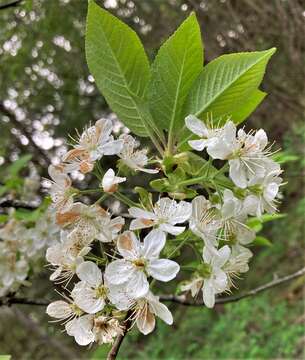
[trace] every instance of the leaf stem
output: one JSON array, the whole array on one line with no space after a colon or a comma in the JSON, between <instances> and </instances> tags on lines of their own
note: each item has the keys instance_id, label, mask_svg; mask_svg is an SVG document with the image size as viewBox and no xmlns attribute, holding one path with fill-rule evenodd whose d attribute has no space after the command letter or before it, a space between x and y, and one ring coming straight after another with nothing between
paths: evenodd
<instances>
[{"instance_id":1,"label":"leaf stem","mask_svg":"<svg viewBox=\"0 0 305 360\"><path fill-rule=\"evenodd\" d=\"M139 207L139 204L134 202L130 199L121 193L120 192L116 192L112 194L110 194L114 197L125 204L126 205L130 207Z\"/></svg>"}]
</instances>

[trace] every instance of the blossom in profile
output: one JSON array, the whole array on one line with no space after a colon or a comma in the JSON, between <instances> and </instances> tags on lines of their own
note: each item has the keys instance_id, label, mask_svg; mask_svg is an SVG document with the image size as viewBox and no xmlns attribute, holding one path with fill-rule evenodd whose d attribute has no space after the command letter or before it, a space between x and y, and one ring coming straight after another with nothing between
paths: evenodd
<instances>
[{"instance_id":1,"label":"blossom in profile","mask_svg":"<svg viewBox=\"0 0 305 360\"><path fill-rule=\"evenodd\" d=\"M217 234L221 226L221 219L219 210L208 200L203 196L196 196L192 201L192 214L189 221L190 228L193 233L203 239L207 246L217 246L218 242Z\"/></svg>"},{"instance_id":2,"label":"blossom in profile","mask_svg":"<svg viewBox=\"0 0 305 360\"><path fill-rule=\"evenodd\" d=\"M149 285L147 277L150 276L159 281L167 282L175 278L180 268L176 262L168 259L159 259L160 252L165 245L166 239L164 232L157 230L152 230L144 239L143 244L139 241L134 233L130 231L126 231L117 239L117 248L123 259L115 260L107 265L105 272L105 278L109 284L118 285L126 284L126 291L132 297L137 298L145 296L149 289Z\"/></svg>"},{"instance_id":3,"label":"blossom in profile","mask_svg":"<svg viewBox=\"0 0 305 360\"><path fill-rule=\"evenodd\" d=\"M121 159L121 162L133 170L140 171L152 174L158 173L158 169L149 169L145 168L148 163L147 150L145 149L137 150L139 145L137 141L130 135L126 134L122 134L119 139L123 140L123 147L120 153L118 154Z\"/></svg>"},{"instance_id":4,"label":"blossom in profile","mask_svg":"<svg viewBox=\"0 0 305 360\"><path fill-rule=\"evenodd\" d=\"M279 176L282 172L281 170L276 170L270 172L264 177L257 179L251 183L251 185L249 188L251 194L246 197L245 202L245 207L250 215L261 217L264 212L273 213L277 212L277 206L279 201L280 195L279 190L283 179Z\"/></svg>"},{"instance_id":5,"label":"blossom in profile","mask_svg":"<svg viewBox=\"0 0 305 360\"><path fill-rule=\"evenodd\" d=\"M177 202L169 198L162 198L156 202L153 208L153 211L147 211L136 207L132 207L128 210L130 215L136 219L132 220L130 226L130 230L134 230L152 227L156 227L161 230L167 233L174 235L179 235L185 230L185 226L176 226L176 224L183 223L189 219L191 215L191 204L187 202L183 201Z\"/></svg>"},{"instance_id":6,"label":"blossom in profile","mask_svg":"<svg viewBox=\"0 0 305 360\"><path fill-rule=\"evenodd\" d=\"M203 252L203 259L206 266L204 270L204 279L202 288L203 296L203 300L205 305L210 308L214 307L216 294L221 293L228 289L229 282L228 281L228 276L223 269L224 266L229 259L231 252L230 248L227 244L218 250L216 248L212 247L205 246Z\"/></svg>"},{"instance_id":7,"label":"blossom in profile","mask_svg":"<svg viewBox=\"0 0 305 360\"><path fill-rule=\"evenodd\" d=\"M51 185L50 191L50 195L54 205L55 209L59 212L63 212L67 211L72 207L73 203L73 197L75 194L71 186L72 182L69 176L66 174L64 165L50 165L48 168L48 173L52 180Z\"/></svg>"},{"instance_id":8,"label":"blossom in profile","mask_svg":"<svg viewBox=\"0 0 305 360\"><path fill-rule=\"evenodd\" d=\"M114 170L110 168L107 171L104 175L102 181L102 187L104 192L108 193L112 193L116 192L118 188L118 184L126 181L126 177L119 177L115 176L115 174Z\"/></svg>"}]
</instances>

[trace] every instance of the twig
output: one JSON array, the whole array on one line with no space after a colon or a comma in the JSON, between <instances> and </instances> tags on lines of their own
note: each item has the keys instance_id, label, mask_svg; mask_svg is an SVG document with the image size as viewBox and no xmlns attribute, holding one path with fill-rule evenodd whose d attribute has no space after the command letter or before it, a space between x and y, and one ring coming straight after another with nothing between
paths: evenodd
<instances>
[{"instance_id":1,"label":"twig","mask_svg":"<svg viewBox=\"0 0 305 360\"><path fill-rule=\"evenodd\" d=\"M3 208L8 208L12 207L17 209L20 208L30 210L34 210L38 208L38 205L30 204L32 203L27 203L17 200L7 199L3 199L5 200L0 201L0 209Z\"/></svg>"},{"instance_id":2,"label":"twig","mask_svg":"<svg viewBox=\"0 0 305 360\"><path fill-rule=\"evenodd\" d=\"M248 297L253 296L268 289L275 287L296 278L305 275L305 267L292 274L279 278L253 289L239 295L233 296L224 297L216 299L215 304L222 304L234 302L241 300ZM176 303L188 306L200 306L204 305L202 301L198 301L188 300L185 295L178 296L172 295L160 295L160 300L166 301L170 301Z\"/></svg>"},{"instance_id":3,"label":"twig","mask_svg":"<svg viewBox=\"0 0 305 360\"><path fill-rule=\"evenodd\" d=\"M45 306L49 304L50 301L43 299L29 299L22 297L16 297L8 295L8 296L0 298L0 306L6 305L7 306L13 305L14 304L33 305Z\"/></svg>"},{"instance_id":4,"label":"twig","mask_svg":"<svg viewBox=\"0 0 305 360\"><path fill-rule=\"evenodd\" d=\"M11 7L15 7L19 5L23 0L15 0L6 4L0 5L0 10L3 10Z\"/></svg>"},{"instance_id":5,"label":"twig","mask_svg":"<svg viewBox=\"0 0 305 360\"><path fill-rule=\"evenodd\" d=\"M130 311L129 311L126 316L125 327L124 325L123 333L119 335L118 335L113 344L112 347L108 353L107 358L107 360L115 360L118 354L119 350L126 335L131 325L131 321L130 318L131 314Z\"/></svg>"}]
</instances>

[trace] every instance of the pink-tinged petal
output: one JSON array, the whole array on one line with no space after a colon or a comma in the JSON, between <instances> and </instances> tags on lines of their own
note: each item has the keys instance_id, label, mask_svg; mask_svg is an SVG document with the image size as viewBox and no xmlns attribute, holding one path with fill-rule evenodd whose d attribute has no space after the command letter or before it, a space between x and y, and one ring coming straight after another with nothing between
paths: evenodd
<instances>
[{"instance_id":1,"label":"pink-tinged petal","mask_svg":"<svg viewBox=\"0 0 305 360\"><path fill-rule=\"evenodd\" d=\"M165 234L160 230L152 230L144 239L144 244L143 248L142 253L145 258L150 259L159 257L159 255L164 246L165 246L166 238Z\"/></svg>"},{"instance_id":2,"label":"pink-tinged petal","mask_svg":"<svg viewBox=\"0 0 305 360\"><path fill-rule=\"evenodd\" d=\"M144 307L146 308L143 308L138 317L136 323L139 330L142 334L146 335L150 333L154 330L155 326L155 318L154 314L150 311L148 306Z\"/></svg>"},{"instance_id":3,"label":"pink-tinged petal","mask_svg":"<svg viewBox=\"0 0 305 360\"><path fill-rule=\"evenodd\" d=\"M94 263L90 261L84 261L86 262L82 262L78 267L77 266L76 273L80 280L86 282L93 287L98 287L103 282L103 278L102 273L98 266Z\"/></svg>"},{"instance_id":4,"label":"pink-tinged petal","mask_svg":"<svg viewBox=\"0 0 305 360\"><path fill-rule=\"evenodd\" d=\"M149 284L146 276L144 272L140 270L136 270L133 274L129 279L127 283L126 289L128 294L130 294L131 297L136 298L140 298L145 296L149 290Z\"/></svg>"},{"instance_id":5,"label":"pink-tinged petal","mask_svg":"<svg viewBox=\"0 0 305 360\"><path fill-rule=\"evenodd\" d=\"M105 276L108 282L115 285L119 285L124 283L130 279L136 270L134 266L129 262L123 259L119 260L116 260L112 262L106 267L105 272Z\"/></svg>"},{"instance_id":6,"label":"pink-tinged petal","mask_svg":"<svg viewBox=\"0 0 305 360\"><path fill-rule=\"evenodd\" d=\"M161 281L166 282L171 280L175 278L180 269L180 266L175 262L171 260L165 259L157 259L149 262L147 266L147 273L153 277L154 278Z\"/></svg>"},{"instance_id":7,"label":"pink-tinged petal","mask_svg":"<svg viewBox=\"0 0 305 360\"><path fill-rule=\"evenodd\" d=\"M135 234L131 231L125 231L124 233L119 236L117 242L117 246L118 250L122 256L126 259L131 260L133 260L139 257L140 251L140 243Z\"/></svg>"},{"instance_id":8,"label":"pink-tinged petal","mask_svg":"<svg viewBox=\"0 0 305 360\"><path fill-rule=\"evenodd\" d=\"M138 218L131 221L130 226L130 230L135 230L147 228L152 227L155 223L155 221L154 220L150 220L142 218L143 219Z\"/></svg>"}]
</instances>

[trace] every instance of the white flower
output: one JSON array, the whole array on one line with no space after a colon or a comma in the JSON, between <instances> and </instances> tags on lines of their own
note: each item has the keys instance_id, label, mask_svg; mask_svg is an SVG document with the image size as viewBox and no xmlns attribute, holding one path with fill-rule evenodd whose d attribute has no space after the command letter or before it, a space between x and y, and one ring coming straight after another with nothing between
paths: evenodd
<instances>
[{"instance_id":1,"label":"white flower","mask_svg":"<svg viewBox=\"0 0 305 360\"><path fill-rule=\"evenodd\" d=\"M95 314L103 309L108 299L116 306L120 309L124 308L128 308L131 300L124 291L125 289L121 286L110 285L105 281L104 281L102 273L98 266L94 263L89 261L85 261L78 266L76 270L77 275L81 281L75 284L71 294L76 305L85 312L91 314Z\"/></svg>"},{"instance_id":2,"label":"white flower","mask_svg":"<svg viewBox=\"0 0 305 360\"><path fill-rule=\"evenodd\" d=\"M278 176L283 172L280 170L276 170L270 172L264 177L252 182L249 188L250 191L253 191L253 194L249 195L245 198L245 207L248 213L257 217L261 217L264 212L273 213L277 211L277 204L279 195L279 189L282 182L282 178Z\"/></svg>"},{"instance_id":3,"label":"white flower","mask_svg":"<svg viewBox=\"0 0 305 360\"><path fill-rule=\"evenodd\" d=\"M117 247L119 252L124 258L112 262L106 267L105 276L108 283L116 285L121 285L126 283L126 291L134 298L142 297L147 294L149 287L147 276L151 276L156 279L165 282L172 280L177 274L179 270L179 265L174 261L166 259L159 259L159 255L165 244L165 234L159 230L152 230L144 239L144 244L138 240L133 232L129 231L124 232L117 240Z\"/></svg>"},{"instance_id":4,"label":"white flower","mask_svg":"<svg viewBox=\"0 0 305 360\"><path fill-rule=\"evenodd\" d=\"M104 308L106 301L108 291L106 286L104 286L103 280L103 276L101 271L95 263L89 261L85 261L78 266L76 270L77 275L81 281L76 284L73 289L71 294L77 306L85 312L90 314L94 314L100 311Z\"/></svg>"},{"instance_id":5,"label":"white flower","mask_svg":"<svg viewBox=\"0 0 305 360\"><path fill-rule=\"evenodd\" d=\"M207 274L205 275L202 289L203 295L203 300L205 305L210 308L214 307L215 301L215 295L224 292L228 287L228 277L223 268L223 267L228 260L230 256L231 251L228 245L224 245L221 249L217 250L216 248L205 246L203 252L203 258L208 268Z\"/></svg>"},{"instance_id":6,"label":"white flower","mask_svg":"<svg viewBox=\"0 0 305 360\"><path fill-rule=\"evenodd\" d=\"M147 154L147 150L144 149L140 150L135 149L139 146L135 139L131 135L123 134L120 137L121 140L123 140L123 148L119 154L119 156L124 164L132 169L144 172L153 174L154 173L158 173L158 170L154 169L146 169L145 167L148 162Z\"/></svg>"},{"instance_id":7,"label":"white flower","mask_svg":"<svg viewBox=\"0 0 305 360\"><path fill-rule=\"evenodd\" d=\"M89 344L95 341L100 345L106 343L112 343L117 336L123 333L123 330L119 323L118 319L111 318L104 316L84 315L71 321L66 327L67 335L74 336L75 340L79 345L84 346Z\"/></svg>"},{"instance_id":8,"label":"white flower","mask_svg":"<svg viewBox=\"0 0 305 360\"><path fill-rule=\"evenodd\" d=\"M237 244L236 244L232 246L231 251L231 255L229 259L226 263L223 268L227 275L228 275L230 283L230 287L234 285L233 283L233 279L239 275L241 273L245 273L249 270L249 266L248 264L250 259L252 258L253 254L249 249L241 245Z\"/></svg>"},{"instance_id":9,"label":"white flower","mask_svg":"<svg viewBox=\"0 0 305 360\"><path fill-rule=\"evenodd\" d=\"M73 277L76 272L77 267L83 260L83 256L90 251L90 247L86 246L77 247L73 247L75 239L71 240L66 232L62 231L61 234L61 241L47 249L46 256L47 261L55 268L55 271L51 274L50 279L52 281L56 280L63 281L69 281Z\"/></svg>"},{"instance_id":10,"label":"white flower","mask_svg":"<svg viewBox=\"0 0 305 360\"><path fill-rule=\"evenodd\" d=\"M102 182L102 187L104 191L104 192L111 193L117 191L118 185L118 184L126 181L126 177L119 177L115 176L115 174L114 170L110 168L105 174L103 177Z\"/></svg>"},{"instance_id":11,"label":"white flower","mask_svg":"<svg viewBox=\"0 0 305 360\"><path fill-rule=\"evenodd\" d=\"M129 215L137 218L131 222L130 226L130 230L134 230L156 226L161 230L165 232L169 233L173 235L179 235L185 230L185 226L174 226L178 223L182 223L186 221L190 218L191 214L191 204L181 200L178 204L176 201L169 198L161 198L155 205L152 212L148 211L135 207L129 208Z\"/></svg>"},{"instance_id":12,"label":"white flower","mask_svg":"<svg viewBox=\"0 0 305 360\"><path fill-rule=\"evenodd\" d=\"M73 204L73 200L74 192L71 187L72 182L69 176L65 173L65 169L63 165L50 165L48 169L48 173L53 181L51 182L50 195L53 202L54 206L58 212L62 212L67 211L71 208Z\"/></svg>"},{"instance_id":13,"label":"white flower","mask_svg":"<svg viewBox=\"0 0 305 360\"><path fill-rule=\"evenodd\" d=\"M111 155L118 154L122 150L123 142L122 140L114 140L111 134L113 128L111 120L105 119L100 119L92 126L85 130L79 139L78 144L75 145L73 149L68 152L64 158L64 161L71 163L67 167L68 171L79 170L85 174L93 169L93 163L97 160L101 159L103 155Z\"/></svg>"},{"instance_id":14,"label":"white flower","mask_svg":"<svg viewBox=\"0 0 305 360\"><path fill-rule=\"evenodd\" d=\"M188 141L188 144L194 149L198 151L202 151L206 148L207 148L215 142L217 137L220 133L220 129L216 128L210 128L202 121L197 118L193 115L190 115L186 117L185 122L187 128L192 132L198 136L202 138L203 139L197 140L192 140Z\"/></svg>"},{"instance_id":15,"label":"white flower","mask_svg":"<svg viewBox=\"0 0 305 360\"><path fill-rule=\"evenodd\" d=\"M248 210L247 209L242 201L235 197L232 191L226 188L223 194L223 203L220 208L221 214L221 227L218 234L218 238L226 241L230 241L234 243L238 242L243 245L248 244L254 240L255 236L255 231L249 228L246 224Z\"/></svg>"},{"instance_id":16,"label":"white flower","mask_svg":"<svg viewBox=\"0 0 305 360\"><path fill-rule=\"evenodd\" d=\"M146 335L150 333L154 330L155 326L155 316L156 316L163 320L167 325L172 325L173 321L173 318L171 313L167 307L159 301L159 297L154 295L149 291L147 295L143 298L137 300L134 306L134 314L136 321L137 326L140 332Z\"/></svg>"},{"instance_id":17,"label":"white flower","mask_svg":"<svg viewBox=\"0 0 305 360\"><path fill-rule=\"evenodd\" d=\"M211 246L216 246L218 242L217 239L217 233L221 225L220 216L218 209L212 205L210 201L203 196L198 196L192 200L192 215L189 222L191 231L195 234L203 239L206 245Z\"/></svg>"},{"instance_id":18,"label":"white flower","mask_svg":"<svg viewBox=\"0 0 305 360\"><path fill-rule=\"evenodd\" d=\"M125 222L122 217L118 217L111 219L111 215L101 207L95 204L90 206L77 202L66 212L57 214L56 218L59 225L63 227L67 227L72 225L76 228L72 231L76 232L92 241L95 238L103 242L110 242L115 239L122 228Z\"/></svg>"}]
</instances>

